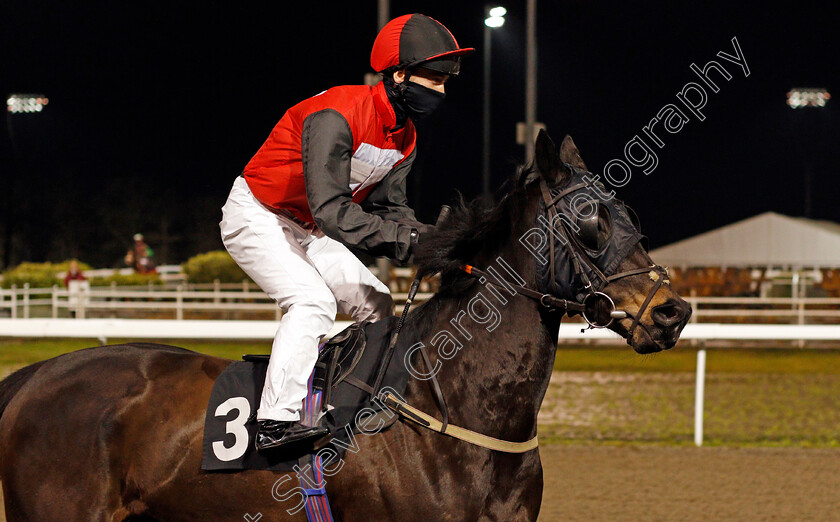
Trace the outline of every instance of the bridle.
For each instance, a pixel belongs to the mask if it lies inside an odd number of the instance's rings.
[[[523,296],[536,300],[545,308],[580,314],[589,325],[584,330],[610,327],[615,320],[632,319],[632,323],[627,332],[627,338],[631,338],[636,328],[641,326],[650,339],[654,339],[646,326],[640,322],[645,311],[662,285],[670,283],[666,268],[654,263],[646,252],[643,252],[650,266],[630,270],[607,276],[599,269],[570,232],[565,222],[558,218],[557,204],[563,199],[587,187],[587,183],[581,182],[573,185],[552,196],[544,179],[540,178],[540,190],[548,217],[548,223],[560,223],[553,230],[562,237],[561,243],[567,248],[574,272],[583,283],[583,290],[586,294],[582,300],[574,301],[558,298],[550,293],[541,292],[508,282],[502,282],[489,273],[470,265],[465,265],[460,268],[467,273],[482,278],[495,286],[507,286]],[[602,290],[609,284],[624,278],[643,274],[647,273],[654,283],[636,314],[623,310],[618,310],[613,300]],[[556,286],[556,260],[555,241],[549,240],[549,266],[551,286]],[[603,304],[608,307],[609,313],[601,317],[597,317]],[[584,268],[584,264],[595,276],[596,282],[592,282]],[[566,165],[573,173],[573,167]]]
[[[639,310],[635,315],[624,310],[618,310],[613,300],[605,293],[588,285],[589,292],[582,302],[572,301],[558,298],[548,293],[543,293],[509,282],[502,283],[493,280],[494,276],[471,265],[464,265],[460,268],[467,273],[487,280],[489,284],[502,288],[514,289],[516,293],[535,300],[544,308],[580,314],[589,326],[581,331],[610,327],[613,321],[627,318],[634,319],[628,331],[627,338],[631,337],[636,327],[640,326],[651,336],[645,325],[639,322],[646,309],[661,286],[669,283],[667,269],[659,265],[651,264],[650,266],[623,272],[607,278],[607,284],[622,278],[647,273],[655,282]],[[597,307],[597,303],[607,303],[609,307],[609,320],[605,322],[592,316]]]
[[[536,301],[544,308],[569,313],[579,313],[589,325],[584,330],[609,327],[615,320],[633,319],[626,336],[631,339],[636,328],[640,325],[652,341],[653,337],[645,324],[639,322],[645,311],[663,284],[669,284],[667,269],[654,263],[645,252],[649,266],[625,271],[607,276],[599,269],[570,232],[563,221],[558,219],[557,205],[564,198],[587,187],[586,183],[577,183],[552,197],[545,180],[541,177],[539,181],[542,196],[550,223],[561,222],[559,227],[552,226],[561,237],[569,254],[575,274],[583,283],[583,290],[586,295],[579,301],[573,301],[507,281],[502,281],[492,274],[471,265],[464,265],[460,267],[464,272],[478,278],[482,283],[513,291]],[[435,399],[442,415],[442,421],[410,405],[381,388],[382,379],[395,350],[397,339],[420,282],[419,273],[411,286],[403,312],[381,363],[373,387],[362,386],[373,397],[380,397],[384,405],[403,417],[428,429],[460,439],[470,443],[497,451],[512,453],[524,453],[537,447],[537,436],[523,442],[513,442],[496,439],[449,423],[447,406],[441,387],[435,375],[430,376],[430,385]],[[643,303],[635,315],[625,310],[618,310],[613,300],[603,290],[607,285],[624,278],[646,273],[654,282]],[[550,286],[556,287],[556,255],[553,237],[550,241]],[[432,369],[432,364],[425,346],[419,342],[419,350],[427,369]],[[438,219],[438,225],[445,221],[449,209],[444,207]],[[604,304],[610,310],[607,316],[598,316]],[[584,266],[592,272],[597,280],[593,283],[587,274]],[[574,167],[566,165],[574,174]]]

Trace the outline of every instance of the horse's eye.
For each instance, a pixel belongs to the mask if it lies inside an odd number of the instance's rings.
[[[606,244],[610,237],[612,230],[612,221],[610,213],[607,207],[596,200],[587,203],[578,209],[581,216],[577,220],[578,231],[577,236],[582,246],[587,249],[593,251],[600,251]]]

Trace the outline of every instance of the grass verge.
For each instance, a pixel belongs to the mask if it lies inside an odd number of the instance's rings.
[[[95,339],[54,339],[42,340],[20,339],[9,339],[0,341],[0,377],[4,376],[21,367],[66,353],[99,345]],[[162,340],[159,344],[171,344],[210,355],[232,359],[240,359],[243,354],[265,354],[270,353],[271,343],[267,342],[195,341],[191,340],[185,341],[181,340],[169,341]],[[108,344],[119,344],[124,341],[113,340]]]
[[[541,443],[651,444],[688,445],[693,443],[696,350],[684,348],[647,356],[636,355],[630,348],[563,346],[557,350],[554,375],[539,416]],[[705,431],[707,445],[799,447],[840,447],[840,350],[750,349],[708,349],[706,386]],[[0,340],[0,378],[25,365],[72,351],[97,345],[96,340]],[[235,359],[246,353],[270,353],[270,342],[252,342],[174,341],[169,343],[210,355]]]

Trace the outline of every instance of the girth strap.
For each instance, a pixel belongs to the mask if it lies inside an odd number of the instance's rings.
[[[384,404],[403,417],[435,432],[442,433],[469,443],[496,451],[508,453],[522,453],[538,448],[538,440],[536,436],[526,442],[510,442],[491,437],[451,424],[444,431],[442,423],[435,418],[419,410],[396,398],[391,393],[386,393],[382,398]]]

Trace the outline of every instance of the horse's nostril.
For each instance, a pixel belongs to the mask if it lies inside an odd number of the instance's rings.
[[[658,306],[651,311],[651,316],[655,324],[664,327],[670,327],[680,322],[684,315],[683,308],[673,303],[667,303]]]

